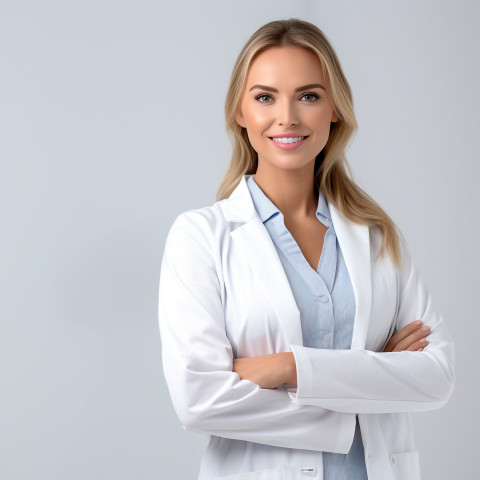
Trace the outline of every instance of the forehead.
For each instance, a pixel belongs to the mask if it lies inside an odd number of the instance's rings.
[[[272,47],[260,53],[251,63],[248,71],[246,81],[247,87],[256,83],[262,83],[273,87],[273,83],[278,84],[292,85],[318,82],[319,80],[323,85],[324,79],[321,63],[317,55],[313,52],[305,48],[290,46],[285,46],[281,47]]]

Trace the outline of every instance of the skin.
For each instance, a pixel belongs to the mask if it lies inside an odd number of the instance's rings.
[[[286,227],[294,238],[310,266],[316,271],[323,247],[323,241],[327,228],[315,217],[318,200],[314,187],[314,174],[315,158],[328,142],[331,124],[338,121],[332,100],[326,89],[326,84],[319,59],[313,52],[302,48],[288,46],[270,48],[258,55],[250,65],[241,99],[236,114],[236,122],[246,129],[250,142],[258,155],[258,165],[254,180],[283,214]],[[240,377],[256,383],[262,388],[276,388],[283,384],[297,387],[296,365],[292,351],[260,356],[234,359],[233,369]],[[420,351],[429,343],[425,339],[429,331],[422,328],[422,321],[409,324],[391,338],[384,351],[388,352],[409,351]],[[287,133],[308,137],[299,148],[289,151],[280,149],[269,137]],[[296,91],[300,87],[313,84],[321,85]],[[275,88],[276,92],[264,88],[257,85]]]

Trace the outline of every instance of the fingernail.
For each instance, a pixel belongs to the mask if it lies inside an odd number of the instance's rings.
[[[429,326],[426,326],[422,327],[422,330],[425,331],[429,331],[430,329],[430,327]]]
[[[420,320],[418,320],[414,322],[414,325],[418,326],[422,324],[422,321]]]

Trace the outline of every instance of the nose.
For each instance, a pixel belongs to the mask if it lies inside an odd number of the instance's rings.
[[[293,103],[287,100],[278,103],[277,121],[278,125],[286,126],[290,126],[298,124],[298,117],[294,102]]]

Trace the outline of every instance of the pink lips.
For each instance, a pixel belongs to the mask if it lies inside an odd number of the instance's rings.
[[[272,137],[269,137],[272,142],[273,143],[279,148],[283,150],[289,151],[294,150],[298,148],[307,140],[308,136],[304,136],[306,137],[302,140],[298,142],[292,143],[283,143],[277,142],[272,139]],[[275,138],[282,137],[288,137],[293,136],[297,137],[302,135],[276,135]]]

